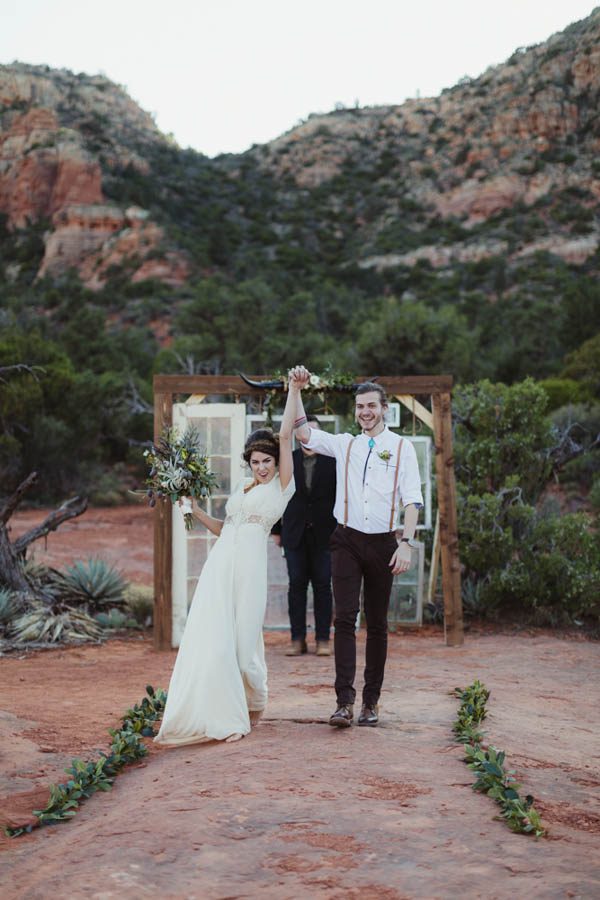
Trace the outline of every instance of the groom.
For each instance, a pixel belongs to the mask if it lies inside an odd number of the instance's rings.
[[[307,385],[310,374],[302,365],[290,370],[289,390],[296,396],[295,434],[298,440],[310,450],[335,458],[337,481],[334,515],[338,524],[330,540],[335,617],[334,652],[335,656],[337,708],[328,721],[334,727],[350,727],[354,717],[356,654],[355,625],[360,606],[360,589],[364,581],[364,610],[367,628],[366,659],[359,726],[374,726],[378,725],[378,702],[382,686],[387,652],[387,616],[393,577],[409,569],[411,562],[410,542],[414,536],[420,508],[423,504],[417,460],[413,445],[389,430],[384,422],[387,400],[383,387],[369,381],[358,386],[355,397],[355,418],[362,431],[359,435],[329,433],[308,428],[300,391]],[[397,514],[400,503],[405,507],[404,526],[401,534],[396,532]]]

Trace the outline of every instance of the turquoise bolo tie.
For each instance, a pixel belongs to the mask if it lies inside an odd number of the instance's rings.
[[[375,446],[375,440],[371,437],[368,442],[369,452],[366,459],[365,464],[363,471],[363,486],[365,483],[366,473],[369,459],[372,451]]]

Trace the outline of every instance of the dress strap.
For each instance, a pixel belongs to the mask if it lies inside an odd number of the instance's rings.
[[[392,505],[390,519],[390,531],[394,530],[394,523],[396,507],[396,495],[399,473],[400,461],[403,439],[401,438],[399,442],[397,460],[395,470],[393,491],[392,498]]]

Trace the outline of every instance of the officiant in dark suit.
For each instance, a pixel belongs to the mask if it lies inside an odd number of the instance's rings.
[[[286,655],[297,656],[307,652],[306,632],[307,585],[312,584],[314,603],[316,655],[330,656],[329,642],[332,613],[331,568],[329,539],[337,524],[333,514],[336,490],[336,459],[310,451],[302,446],[293,452],[294,474],[296,490],[281,519],[273,528],[274,539],[284,550],[289,575],[288,606],[291,629],[291,646]],[[318,417],[310,415],[307,422],[311,428],[320,428]]]

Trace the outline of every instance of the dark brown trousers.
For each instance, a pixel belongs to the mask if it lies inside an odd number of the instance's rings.
[[[397,545],[394,532],[367,534],[348,527],[338,526],[333,533],[330,543],[335,617],[334,649],[336,673],[335,689],[339,705],[353,704],[355,700],[356,646],[355,627],[360,605],[361,584],[364,580],[364,608],[367,630],[366,655],[364,675],[363,703],[373,707],[378,701],[383,681],[387,649],[387,617],[393,577],[389,564]]]

